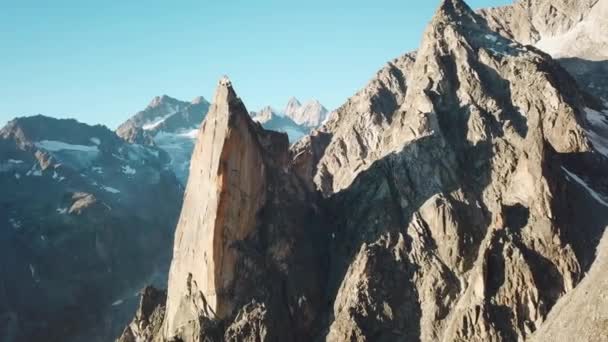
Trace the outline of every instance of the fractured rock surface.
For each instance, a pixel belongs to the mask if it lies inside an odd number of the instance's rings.
[[[495,33],[493,24],[459,0],[443,0],[425,33],[419,50],[391,61],[371,82],[334,113],[327,123],[288,149],[285,135],[269,132],[252,122],[228,80],[221,80],[210,112],[203,125],[193,157],[186,198],[177,230],[164,321],[160,332],[142,340],[153,341],[520,341],[549,336],[577,313],[569,310],[567,302],[583,307],[588,278],[597,280],[603,266],[605,244],[599,244],[608,224],[608,162],[603,143],[608,111],[598,99],[586,93],[560,64],[538,49],[515,41],[523,38]],[[586,337],[602,336],[603,319],[608,308],[598,300]],[[567,30],[577,23],[544,22],[549,32]],[[598,289],[593,295],[602,296],[606,289]]]

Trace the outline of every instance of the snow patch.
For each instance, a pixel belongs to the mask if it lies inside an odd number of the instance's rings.
[[[26,174],[26,176],[33,176],[38,177],[42,176],[42,171],[37,169],[35,164]]]
[[[122,166],[122,172],[127,175],[134,175],[136,174],[136,170],[135,169],[130,167],[129,165],[124,165],[126,166]]]
[[[43,140],[35,143],[36,147],[44,149],[51,152],[58,152],[63,150],[67,150],[87,152],[92,152],[96,153],[99,152],[98,147],[96,146],[81,145],[65,143],[60,141],[47,140]]]
[[[154,118],[151,122],[143,125],[142,128],[144,130],[152,130],[156,128],[164,122],[169,118],[174,115],[178,112],[177,109],[173,108],[172,107],[172,111],[168,114],[161,117]]]
[[[99,146],[101,144],[101,140],[100,139],[96,137],[93,137],[89,139],[92,143]]]
[[[490,34],[486,34],[485,37],[488,40],[495,43],[495,41],[496,43],[498,39],[499,38],[494,35]]]
[[[103,168],[98,166],[94,166],[96,167],[92,167],[92,171],[97,173],[99,174],[103,174],[104,172],[103,173]]]
[[[20,179],[21,177],[22,176],[18,173],[15,173],[15,177],[16,179]]]
[[[10,159],[9,158],[6,162],[0,163],[0,172],[7,172],[20,167],[17,165],[23,164],[24,162],[20,160]]]
[[[13,218],[11,218],[8,220],[12,227],[16,230],[18,230],[22,228],[22,224],[21,221],[18,220]]]
[[[123,300],[121,299],[119,299],[112,303],[112,306],[119,306],[119,305],[123,304]]]
[[[599,194],[595,191],[583,180],[575,174],[567,170],[566,168],[562,167],[562,170],[566,173],[568,177],[572,179],[577,183],[584,187],[594,199],[595,199],[600,203],[605,206],[608,207],[608,202]]]
[[[110,187],[106,186],[105,186],[101,186],[102,189],[108,192],[115,194],[117,194],[121,192],[120,190]]]
[[[68,212],[68,208],[59,208],[55,210],[58,212],[56,213],[61,214],[66,214]]]

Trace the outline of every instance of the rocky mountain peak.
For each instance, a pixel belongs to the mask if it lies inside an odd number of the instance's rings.
[[[196,105],[205,104],[209,104],[207,100],[202,96],[196,96],[191,102],[191,104]]]
[[[320,126],[323,121],[327,118],[328,110],[317,100],[311,100],[302,105],[296,100],[292,98],[288,104],[284,114],[298,124],[306,127],[315,128]]]
[[[288,101],[288,102],[284,110],[284,113],[289,116],[296,112],[302,106],[300,102],[297,98],[293,97],[291,97]]]
[[[270,106],[264,106],[260,111],[252,113],[252,118],[256,121],[262,123],[268,122],[269,121],[278,116],[277,112]]]
[[[235,251],[229,247],[231,239],[242,239],[249,235],[255,224],[255,215],[263,201],[265,172],[253,123],[245,107],[236,94],[228,78],[224,77],[219,81],[210,110],[201,128],[190,166],[193,176],[189,177],[182,212],[176,233],[176,242],[171,269],[167,303],[166,330],[169,335],[176,334],[179,328],[201,315],[223,318],[232,313],[233,304],[225,291],[232,286],[235,276]],[[241,203],[238,209],[234,207],[233,200]]]
[[[460,0],[442,0],[437,11],[436,12],[435,16],[442,16],[454,19],[461,19],[464,17],[471,17],[473,11],[464,1]]]
[[[154,108],[165,104],[178,102],[179,101],[167,95],[160,95],[162,96],[157,96],[153,98],[151,102],[149,103],[148,108]]]

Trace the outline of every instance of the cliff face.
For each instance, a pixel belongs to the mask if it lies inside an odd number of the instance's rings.
[[[427,28],[419,51],[393,60],[363,89],[338,110],[327,123],[287,151],[286,137],[262,130],[248,119],[245,109],[226,80],[220,82],[212,110],[205,122],[193,158],[191,176],[177,232],[162,334],[142,332],[137,318],[125,332],[122,340],[197,341],[235,340],[420,341],[525,341],[540,329],[555,306],[564,295],[576,297],[577,287],[588,270],[597,275],[596,250],[608,224],[608,160],[605,149],[606,111],[598,100],[585,93],[562,67],[547,54],[495,33],[485,19],[459,0],[444,0]],[[608,309],[600,304],[595,311],[600,318],[608,316]],[[561,322],[569,316],[557,315],[549,321]],[[152,303],[162,312],[166,303],[159,301]],[[214,152],[203,156],[202,149]]]
[[[256,225],[256,214],[265,200],[265,171],[258,142],[251,129],[252,124],[242,104],[238,100],[227,80],[223,80],[218,89],[208,117],[201,129],[198,142],[193,155],[191,170],[197,177],[191,177],[188,183],[182,212],[176,233],[173,262],[170,273],[169,301],[167,307],[167,331],[175,331],[181,326],[194,319],[189,313],[200,314],[201,310],[211,317],[225,318],[233,307],[227,291],[233,286],[236,258],[235,249],[231,247],[231,243],[248,238]],[[182,308],[184,299],[191,307]],[[203,153],[202,146],[208,146],[207,153]]]

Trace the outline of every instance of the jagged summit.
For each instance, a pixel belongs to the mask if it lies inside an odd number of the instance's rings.
[[[204,96],[196,96],[191,102],[191,104],[197,105],[198,104],[204,103],[208,103]]]
[[[167,339],[177,338],[188,340],[202,331],[213,333],[207,322],[219,320],[238,320],[242,314],[235,318],[242,305],[250,301],[249,297],[240,295],[256,287],[260,300],[278,295],[272,289],[274,281],[270,282],[291,267],[291,256],[303,248],[292,245],[278,255],[268,255],[262,265],[250,252],[248,248],[258,249],[257,242],[273,246],[277,235],[261,235],[271,227],[264,225],[271,221],[297,237],[296,227],[300,229],[299,223],[285,222],[281,216],[273,215],[266,217],[261,208],[272,211],[271,207],[277,203],[287,203],[298,200],[297,186],[282,170],[285,166],[288,145],[286,135],[263,130],[254,124],[230,83],[223,79],[219,83],[210,111],[202,125],[191,163],[191,177],[189,177],[182,211],[176,232],[174,254],[169,277],[169,286],[162,335]],[[267,306],[268,314],[278,319],[286,306],[279,310]],[[290,182],[289,188],[296,192],[287,197],[281,194],[287,187],[283,182]],[[271,334],[279,336],[293,333],[286,328]],[[314,294],[308,294],[306,288],[299,293],[305,293],[309,301],[314,301]],[[130,333],[139,334],[138,327],[133,326]],[[281,295],[272,300],[278,303],[284,301]],[[269,249],[282,248],[283,243]],[[297,243],[306,244],[307,238]],[[244,243],[243,249],[236,246]]]
[[[472,17],[473,11],[464,1],[460,0],[442,0],[436,12],[435,17],[439,16],[443,16],[453,18]]]
[[[181,101],[167,95],[160,95],[162,96],[157,96],[153,98],[151,102],[149,103],[148,108],[155,108],[162,105],[178,103]]]
[[[483,18],[461,1],[443,1],[424,33],[420,49],[389,62],[366,87],[341,106],[327,123],[291,148],[287,159],[282,149],[266,142],[269,134],[240,114],[246,112],[240,101],[230,101],[230,88],[219,84],[217,100],[203,126],[193,158],[192,173],[178,228],[161,340],[210,340],[362,341],[525,341],[539,329],[562,296],[576,288],[595,259],[599,239],[608,224],[606,184],[607,158],[589,143],[607,127],[602,113],[589,111],[590,98],[549,55],[494,33]],[[149,342],[142,328],[147,322],[135,320],[126,333]],[[296,118],[305,106],[290,100]],[[159,313],[165,309],[162,303],[155,303]],[[591,123],[602,129],[586,130]],[[308,231],[320,227],[318,236]]]
[[[218,82],[218,85],[216,89],[212,106],[220,107],[225,105],[229,105],[235,101],[242,105],[242,103],[236,94],[233,88],[232,83],[227,76],[223,76]],[[210,110],[210,113],[215,112],[212,110]],[[230,111],[227,112],[230,113]]]
[[[284,113],[287,115],[294,113],[302,106],[300,102],[297,98],[293,97],[291,97],[288,101],[286,106],[284,110]]]

